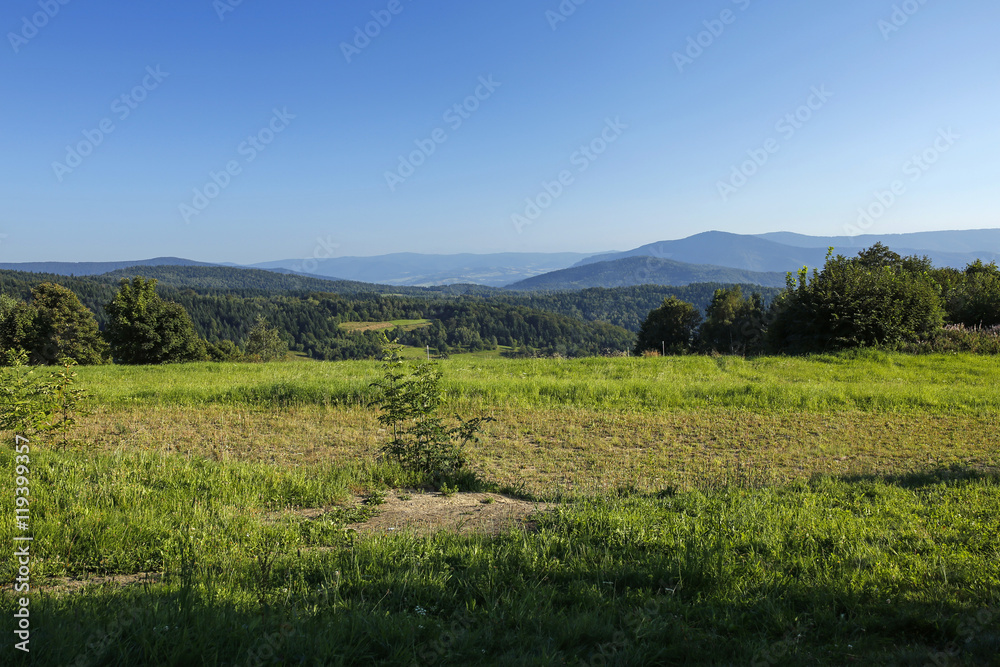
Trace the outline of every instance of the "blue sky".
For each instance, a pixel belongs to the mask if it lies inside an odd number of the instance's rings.
[[[277,3],[263,0],[160,0],[156,1],[8,0],[0,11],[3,127],[0,146],[0,262],[121,260],[171,255],[206,261],[254,262],[290,258],[399,252],[597,251],[626,248],[714,229],[742,233],[785,231],[824,235],[999,227],[1000,71],[1000,6],[993,0],[847,0],[835,3],[766,3],[759,0],[716,0],[698,3],[591,0],[479,2],[400,0]]]

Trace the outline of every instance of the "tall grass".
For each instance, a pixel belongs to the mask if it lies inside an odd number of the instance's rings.
[[[444,386],[452,400],[474,405],[505,405],[525,408],[565,406],[623,410],[680,410],[722,408],[762,411],[979,412],[1000,410],[1000,358],[961,354],[916,356],[878,352],[853,352],[834,355],[746,359],[730,357],[596,358],[575,360],[462,358],[443,360]],[[162,405],[239,404],[264,407],[303,405],[366,405],[373,396],[370,386],[380,371],[377,362],[335,362],[307,364],[193,364],[157,367],[92,367],[80,369],[80,381],[103,406]]]
[[[87,421],[85,433],[115,438],[110,446],[52,451],[39,444],[31,451],[32,593],[32,664],[45,665],[346,665],[851,664],[1000,664],[1000,486],[995,455],[1000,369],[995,359],[968,355],[908,356],[876,352],[807,357],[524,360],[455,357],[442,363],[451,408],[496,408],[502,446],[481,445],[482,474],[528,476],[530,467],[543,471],[541,487],[564,484],[553,510],[534,515],[535,530],[512,529],[500,534],[360,535],[346,527],[376,510],[349,502],[356,494],[418,482],[395,467],[358,459],[374,450],[375,422],[367,408],[379,366],[371,362],[83,368],[79,375],[110,422],[103,431]],[[810,470],[837,469],[849,455],[869,457],[866,475],[809,475]],[[11,618],[17,599],[8,586],[0,596],[0,612]],[[698,484],[683,484],[694,458],[705,461]],[[0,519],[0,542],[13,543],[13,515]],[[770,464],[799,471],[769,484]],[[3,558],[0,573],[7,583],[15,577],[15,559]],[[736,458],[751,469],[709,474]],[[208,429],[227,430],[210,443],[192,446]],[[0,448],[0,469],[11,471],[15,453]],[[13,507],[13,486],[0,484],[0,503]],[[182,436],[186,454],[164,449],[171,439]],[[285,453],[268,451],[283,432]],[[170,430],[188,414],[195,426]],[[805,457],[828,461],[810,469]],[[336,430],[329,443],[317,436]]]

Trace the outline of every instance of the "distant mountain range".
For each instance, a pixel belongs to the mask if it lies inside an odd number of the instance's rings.
[[[590,255],[583,253],[513,253],[444,255],[404,253],[367,257],[342,257],[311,261],[280,260],[243,267],[232,264],[213,264],[172,257],[116,262],[41,262],[0,264],[0,269],[75,276],[97,275],[134,267],[168,266],[187,267],[219,266],[262,269],[272,272],[326,281],[333,280],[406,287],[477,284],[492,287],[508,286],[515,290],[551,290],[625,286],[641,284],[685,285],[697,282],[752,283],[767,286],[783,286],[785,272],[822,265],[829,245],[838,254],[851,255],[880,241],[902,255],[927,255],[935,265],[960,268],[977,259],[1000,262],[1000,228],[848,237],[819,237],[786,232],[746,235],[712,231],[677,240],[660,241],[626,251]]]
[[[902,234],[870,235],[827,237],[809,236],[791,232],[775,232],[755,235],[760,238],[790,246],[810,248],[833,246],[843,254],[853,250],[859,250],[880,242],[893,249],[900,248],[921,249],[937,252],[967,254],[976,254],[984,251],[1000,255],[1000,229],[981,229],[976,230],[919,232]]]
[[[321,260],[282,260],[255,264],[251,267],[271,270],[280,269],[309,273],[320,277],[403,286],[426,286],[467,283],[499,287],[527,278],[568,267],[590,255],[583,253],[516,253],[440,255],[411,253],[396,253],[371,257],[340,257]]]
[[[960,268],[977,259],[1000,262],[1000,230],[977,230],[973,231],[938,232],[858,237],[815,237],[783,232],[759,235],[742,235],[715,231],[702,233],[679,240],[655,242],[629,251],[592,256],[581,261],[577,265],[617,260],[627,257],[648,256],[697,264],[707,264],[753,271],[774,272],[796,271],[804,266],[815,267],[822,266],[828,247],[832,246],[837,254],[851,255],[878,242],[883,243],[899,254],[929,256],[935,266],[951,266]]]

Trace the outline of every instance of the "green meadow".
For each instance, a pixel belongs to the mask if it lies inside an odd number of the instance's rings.
[[[535,507],[528,519],[493,530],[371,531],[362,527],[395,500],[405,505],[427,481],[376,457],[385,439],[370,400],[381,367],[375,362],[228,364],[79,368],[79,384],[91,394],[91,414],[81,416],[66,448],[45,439],[31,442],[31,664],[48,665],[648,665],[844,665],[1000,665],[1000,361],[996,357],[859,352],[825,356],[741,358],[708,356],[562,360],[456,355],[440,362],[448,414],[493,416],[469,457],[476,477],[461,488],[499,501],[512,496]],[[1,461],[13,480],[13,436],[5,433]],[[11,545],[16,528],[10,512],[0,526],[0,540]],[[18,596],[8,583],[0,600],[9,620]],[[17,577],[14,558],[0,560],[4,583]],[[12,483],[0,490],[5,508],[15,505]]]

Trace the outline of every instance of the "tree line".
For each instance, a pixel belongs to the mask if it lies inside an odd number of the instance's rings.
[[[131,280],[123,279],[118,291],[104,309],[107,321],[105,329],[101,331],[94,313],[85,307],[73,291],[56,283],[44,282],[32,287],[30,301],[18,300],[6,294],[0,294],[0,365],[30,364],[35,365],[62,364],[67,358],[81,365],[96,365],[114,361],[125,364],[155,364],[215,359],[266,361],[283,357],[288,348],[275,329],[259,318],[251,329],[242,348],[230,341],[210,342],[199,336],[188,313],[180,304],[162,299],[155,289],[156,281],[136,277]]]
[[[500,345],[512,346],[528,354],[594,355],[608,349],[625,350],[632,345],[632,335],[620,327],[598,322],[589,323],[563,315],[466,296],[427,298],[371,293],[350,298],[334,293],[263,293],[252,288],[234,292],[221,291],[217,285],[198,289],[158,287],[156,279],[121,278],[117,291],[112,291],[100,280],[66,278],[72,289],[52,281],[30,284],[28,279],[0,275],[8,283],[0,300],[0,352],[24,351],[32,364],[53,364],[67,356],[82,364],[117,363],[161,363],[206,360],[264,360],[282,357],[290,350],[318,360],[366,359],[382,355],[382,335],[376,331],[345,331],[343,323],[430,319],[431,326],[411,331],[398,329],[393,333],[407,345],[429,345],[441,353],[494,349]]]
[[[901,256],[880,243],[849,258],[829,252],[823,268],[788,275],[786,288],[767,304],[761,293],[744,294],[740,286],[716,290],[704,314],[694,305],[671,296],[649,314],[639,329],[634,350],[637,354],[707,352],[750,355],[768,353],[818,353],[860,347],[875,347],[918,352],[965,350],[992,353],[1000,352],[1000,270],[995,263],[985,264],[978,260],[962,269],[934,268],[927,257]]]

